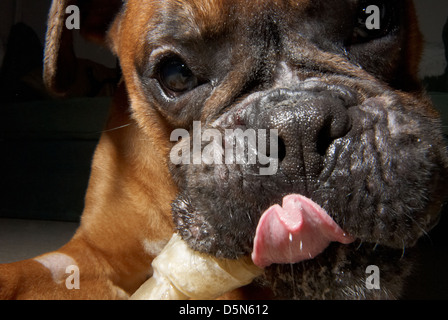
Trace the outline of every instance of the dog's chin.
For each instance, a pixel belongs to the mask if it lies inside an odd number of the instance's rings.
[[[189,245],[192,249],[222,258],[231,259],[235,259],[243,255],[249,255],[252,251],[253,241],[258,220],[263,209],[266,205],[254,205],[249,202],[242,202],[237,200],[233,195],[229,195],[229,198],[219,199],[215,196],[211,198],[204,197],[199,201],[192,201],[192,195],[195,191],[180,194],[172,204],[172,211],[175,224],[177,229],[181,236]]]
[[[369,242],[362,236],[346,243],[332,242],[328,244],[322,252],[308,259],[304,259],[296,263],[273,263],[266,266],[264,274],[255,281],[257,285],[268,288],[276,298],[285,299],[360,299],[397,298],[401,292],[404,280],[409,274],[412,266],[410,262],[413,258],[413,250],[407,250],[405,255],[405,248],[395,248],[375,243]],[[184,193],[179,195],[172,205],[174,219],[179,233],[186,242],[195,250],[223,258],[235,259],[243,255],[253,255],[254,240],[257,228],[259,217],[263,215],[263,208],[269,207],[269,204],[255,205],[244,201],[242,196],[237,203],[234,194],[229,195],[228,200],[213,198],[206,205],[202,199],[196,207],[189,196]],[[366,268],[370,265],[380,266],[382,274],[382,287],[378,290],[367,290],[365,285],[366,277]],[[228,223],[222,223],[209,217],[216,216],[217,212],[221,214],[221,218],[225,219]],[[270,204],[282,202],[271,200]],[[232,209],[225,208],[230,204]],[[240,232],[236,230],[246,230]]]

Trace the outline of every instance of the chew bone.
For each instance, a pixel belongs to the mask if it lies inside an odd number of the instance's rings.
[[[222,295],[227,292],[245,285],[249,284],[253,279],[262,274],[263,270],[254,265],[250,257],[245,257],[235,260],[218,259],[218,258],[194,251],[182,240],[178,234],[174,234],[171,239],[159,255],[153,261],[152,266],[154,271],[153,276],[142,285],[131,297],[131,299],[138,300],[176,300],[192,298],[193,299],[213,299]]]

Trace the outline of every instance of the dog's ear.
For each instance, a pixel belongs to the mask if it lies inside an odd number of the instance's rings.
[[[76,58],[73,46],[73,35],[74,29],[70,28],[70,24],[79,26],[79,33],[86,39],[101,45],[107,45],[106,34],[114,18],[119,11],[123,4],[124,0],[54,0],[50,9],[46,37],[43,78],[47,88],[56,94],[64,94],[69,90],[75,78],[76,70]],[[79,19],[79,21],[73,21],[73,19]]]
[[[403,58],[401,63],[405,65],[401,68],[403,74],[399,74],[397,78],[404,82],[397,84],[402,88],[411,90],[420,88],[419,69],[420,62],[423,51],[423,36],[419,28],[417,15],[413,0],[407,0],[406,3],[407,9],[405,18],[406,31],[405,40],[402,46]]]

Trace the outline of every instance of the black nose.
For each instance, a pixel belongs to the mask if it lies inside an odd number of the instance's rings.
[[[313,179],[321,172],[324,158],[333,141],[346,135],[350,129],[351,123],[347,109],[353,102],[353,97],[350,93],[343,90],[303,91],[296,91],[284,89],[277,89],[262,97],[256,104],[259,112],[257,118],[257,128],[278,129],[278,148],[279,168],[286,175],[294,179]]]

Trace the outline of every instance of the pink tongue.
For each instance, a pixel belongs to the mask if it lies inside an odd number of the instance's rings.
[[[254,241],[254,246],[252,254],[252,260],[258,266],[263,268],[273,263],[296,263],[307,259],[311,259],[320,253],[333,241],[337,241],[344,244],[349,244],[355,240],[346,234],[322,208],[310,199],[298,194],[293,194],[284,197],[282,207],[279,205],[274,205],[264,212],[258,224]]]

